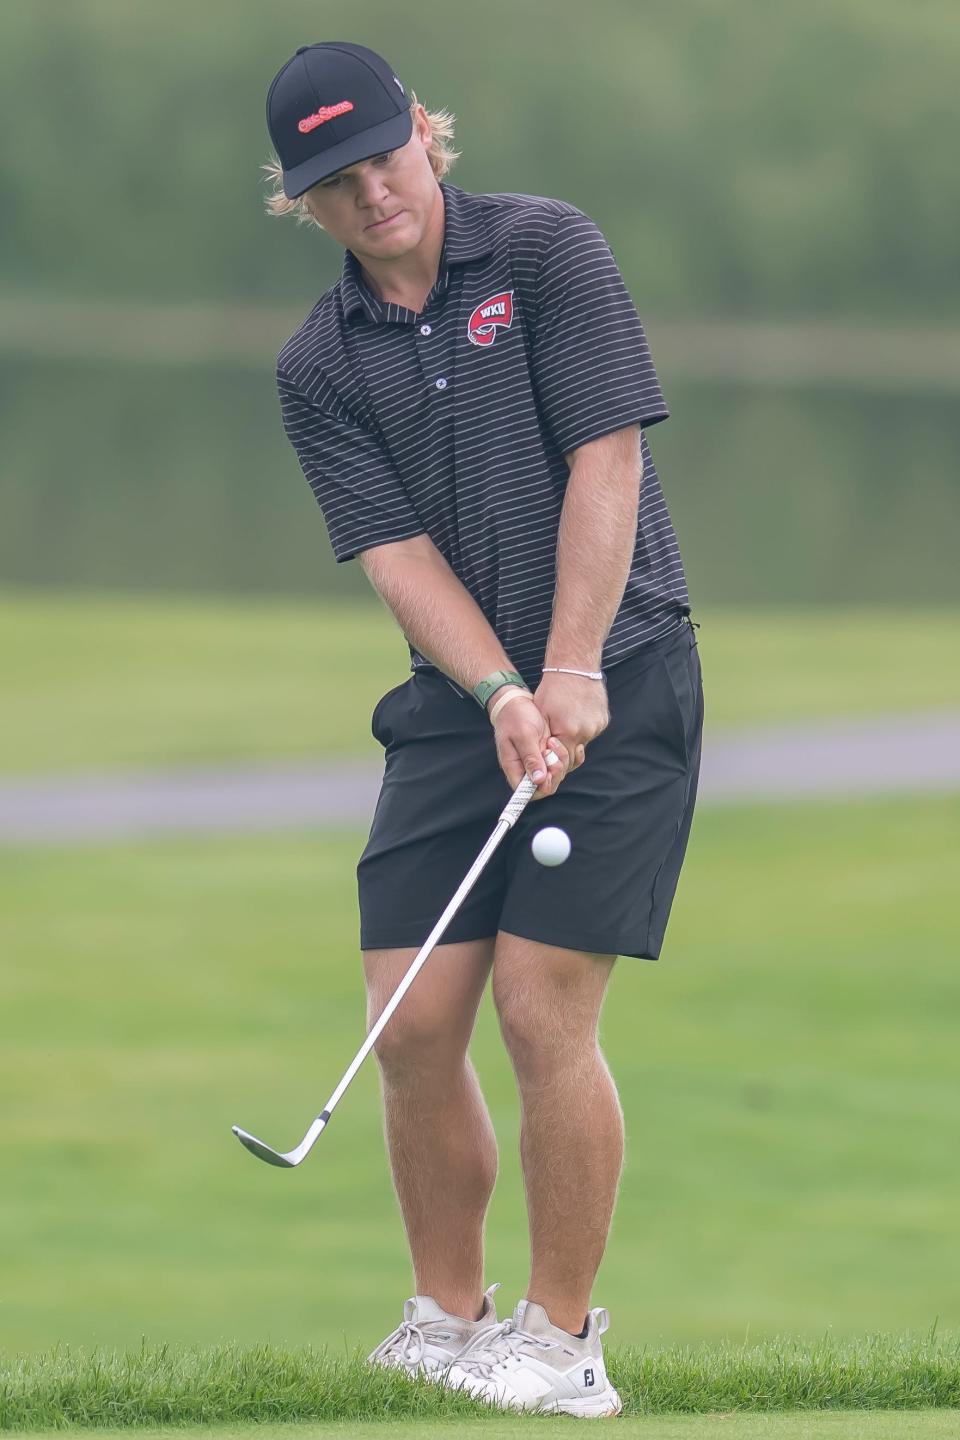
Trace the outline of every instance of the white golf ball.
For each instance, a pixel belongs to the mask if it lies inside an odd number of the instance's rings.
[[[534,857],[540,864],[550,867],[558,866],[566,861],[571,851],[571,840],[563,829],[553,826],[541,828],[534,836],[531,845]]]

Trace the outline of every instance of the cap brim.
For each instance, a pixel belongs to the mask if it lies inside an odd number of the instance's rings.
[[[324,151],[283,174],[283,193],[290,199],[298,198],[314,185],[342,168],[408,144],[413,131],[413,119],[410,109],[362,132]]]

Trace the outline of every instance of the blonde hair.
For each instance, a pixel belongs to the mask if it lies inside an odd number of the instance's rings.
[[[436,111],[424,110],[431,128],[431,141],[427,154],[432,171],[438,181],[445,177],[461,154],[453,145],[455,120],[455,115],[446,109]],[[265,200],[265,208],[271,216],[295,215],[298,224],[307,223],[322,228],[306,202],[306,194],[291,200],[283,192],[282,167],[274,154],[261,168],[265,173],[265,183],[272,183],[273,188]],[[411,112],[418,104],[416,93],[411,90]]]

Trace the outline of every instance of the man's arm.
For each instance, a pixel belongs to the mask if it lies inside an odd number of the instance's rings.
[[[599,671],[603,645],[621,602],[635,548],[640,490],[643,472],[640,428],[633,424],[584,445],[566,457],[571,468],[558,531],[557,576],[552,620],[544,665]],[[562,739],[579,764],[583,747],[610,723],[605,687],[601,682],[567,674],[545,673],[535,697],[553,733]]]
[[[391,610],[408,640],[417,650],[468,691],[493,671],[515,669],[482,611],[429,537],[423,534],[409,540],[383,545],[361,552],[358,558],[369,580]]]
[[[427,535],[420,535],[407,540],[378,546],[360,552],[358,558],[370,582],[387,605],[412,646],[468,691],[493,671],[514,669],[512,662],[480,608]],[[494,727],[498,757],[507,780],[514,788],[526,773],[540,784],[539,799],[555,789],[566,770],[566,752],[562,746],[553,745],[562,762],[547,773],[543,757],[549,747],[550,732],[533,701],[519,699],[504,707]],[[487,708],[499,697],[498,691]]]
[[[559,527],[557,554],[557,576],[552,620],[544,664],[598,670],[602,648],[620,606],[636,544],[638,508],[643,469],[639,426],[630,426],[583,445],[566,457],[570,471]]]

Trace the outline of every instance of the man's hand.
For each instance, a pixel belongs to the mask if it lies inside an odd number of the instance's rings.
[[[544,675],[533,697],[548,729],[549,734],[562,742],[573,763],[568,767],[574,769],[583,763],[587,744],[608,727],[610,716],[606,687],[603,682],[568,674],[552,672]]]
[[[519,696],[501,709],[494,724],[495,741],[499,763],[511,789],[515,789],[526,774],[539,785],[533,800],[539,800],[554,792],[570,767],[570,754],[563,741],[552,732],[532,696]],[[552,763],[545,758],[552,749],[558,758]],[[488,709],[497,701],[495,693]]]

